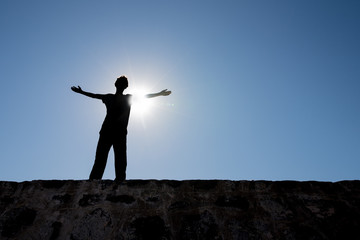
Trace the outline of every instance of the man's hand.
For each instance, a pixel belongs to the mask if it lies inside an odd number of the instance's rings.
[[[72,92],[73,91],[80,94],[84,95],[88,97],[99,99],[104,99],[102,98],[106,95],[100,94],[96,94],[88,92],[82,90],[80,86],[77,87],[73,86],[71,88]]]
[[[83,93],[83,91],[80,86],[76,87],[74,86],[70,88],[72,89],[70,90],[72,90],[77,93]]]
[[[163,89],[160,93],[159,91],[159,95],[163,96],[167,96],[171,94],[171,91],[168,91],[166,88],[164,91]]]

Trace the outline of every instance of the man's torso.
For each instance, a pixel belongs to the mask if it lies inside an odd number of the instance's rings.
[[[100,132],[102,134],[116,135],[121,134],[127,134],[127,129],[130,113],[131,106],[130,101],[131,95],[124,95],[108,94],[103,97],[102,101],[106,105],[107,113]]]

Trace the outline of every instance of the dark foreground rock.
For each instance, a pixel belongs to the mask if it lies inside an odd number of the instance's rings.
[[[322,182],[307,182],[285,181],[276,182],[264,181],[223,181],[212,180],[180,181],[132,180],[119,184],[109,180],[99,181],[56,181],[8,182],[0,182],[0,239],[118,239],[123,240],[134,239],[260,239],[357,239],[360,235],[360,181]]]

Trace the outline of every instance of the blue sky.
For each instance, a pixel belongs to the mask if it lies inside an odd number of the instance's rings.
[[[140,88],[155,92],[168,88],[174,92],[170,96],[151,99],[151,108],[144,114],[132,112],[128,129],[128,161],[127,178],[132,179],[162,179],[303,180],[335,181],[347,179],[359,179],[360,159],[360,1],[119,1],[5,1],[0,1],[0,70],[1,86],[0,105],[2,112],[0,116],[0,180],[17,181],[40,179],[87,179],[93,163],[100,128],[106,112],[105,105],[100,101],[76,94],[69,89],[72,85],[80,85],[84,90],[97,93],[110,93],[115,91],[114,82],[119,75],[127,75],[129,79],[128,93],[136,92]],[[104,179],[115,178],[113,154],[110,153]]]

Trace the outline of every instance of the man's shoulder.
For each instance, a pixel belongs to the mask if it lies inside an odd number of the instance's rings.
[[[102,101],[105,102],[114,98],[115,95],[110,93],[108,94],[104,94],[102,97]]]

